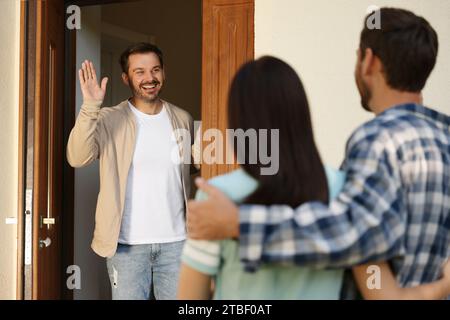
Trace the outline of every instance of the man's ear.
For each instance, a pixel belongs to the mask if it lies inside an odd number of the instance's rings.
[[[123,83],[127,86],[129,86],[129,79],[128,75],[124,72],[122,72],[122,79]]]
[[[373,69],[375,57],[371,48],[366,48],[364,52],[364,57],[361,62],[361,71],[363,76],[370,75],[373,71]]]

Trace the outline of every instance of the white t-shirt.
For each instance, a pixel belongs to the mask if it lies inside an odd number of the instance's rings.
[[[159,114],[149,115],[138,110],[129,101],[129,106],[136,118],[136,144],[132,162],[128,176],[124,209],[119,239],[119,243],[133,245],[141,244],[162,243],[180,241],[186,239],[186,233],[184,213],[184,201],[181,176],[181,170],[177,143],[173,137],[173,131],[165,104]]]

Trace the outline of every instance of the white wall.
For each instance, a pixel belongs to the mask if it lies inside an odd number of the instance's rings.
[[[360,106],[360,99],[354,81],[353,73],[356,60],[356,52],[359,42],[359,36],[367,8],[373,4],[380,6],[393,6],[408,9],[426,18],[438,32],[440,44],[438,62],[424,92],[425,104],[433,108],[449,114],[450,108],[449,76],[450,72],[450,0],[397,0],[393,1],[361,0],[256,0],[255,13],[255,53],[256,57],[266,54],[274,55],[291,64],[301,77],[308,94],[316,138],[324,162],[338,167],[344,157],[345,143],[352,131],[365,121],[371,119],[372,115],[364,111]]]
[[[75,264],[81,268],[81,290],[74,290],[74,299],[110,299],[110,292],[105,259],[98,256],[93,252],[90,246],[92,239],[94,227],[96,203],[99,189],[99,167],[97,161],[87,167],[75,170],[75,195],[74,220],[75,224],[74,241],[74,258]],[[81,30],[77,31],[77,50],[76,55],[77,65],[77,69],[81,68],[81,63],[86,59],[91,60],[96,68],[98,74],[100,74],[101,57],[100,50],[101,14],[101,6],[82,7],[82,26]],[[82,103],[82,96],[77,73],[73,76],[77,77],[76,105],[78,113]]]
[[[0,144],[1,148],[0,157],[0,279],[0,299],[15,299],[16,295],[17,239],[17,224],[5,224],[6,218],[17,217],[18,161],[18,121],[19,99],[19,67],[20,45],[20,1],[0,1],[0,11],[2,15],[0,22],[0,40],[3,44],[0,49],[0,127]]]

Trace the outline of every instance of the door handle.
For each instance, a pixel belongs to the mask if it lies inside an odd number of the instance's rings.
[[[54,225],[55,223],[55,218],[43,218],[42,224],[43,223],[45,225]]]
[[[52,242],[50,238],[48,237],[44,240],[40,239],[39,242],[39,248],[45,248],[50,246]]]
[[[40,218],[40,228],[42,228],[45,224],[47,227],[47,229],[50,229],[51,225],[55,225],[56,221],[56,219],[55,218],[51,218],[45,217],[41,215]]]

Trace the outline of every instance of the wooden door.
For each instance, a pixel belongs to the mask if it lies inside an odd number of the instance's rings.
[[[221,130],[225,143],[225,130],[227,126],[227,99],[230,84],[236,72],[242,64],[254,58],[254,0],[203,0],[203,17],[202,82],[202,132],[214,127]],[[209,178],[229,171],[237,166],[224,163],[208,164],[202,163],[202,177]],[[224,147],[223,152],[224,160],[226,160],[226,152]]]
[[[38,0],[36,4],[36,69],[35,98],[34,159],[33,214],[32,279],[32,299],[61,299],[62,279],[61,247],[62,168],[64,151],[62,147],[63,139],[63,100],[64,88],[63,84],[64,76],[64,2],[59,0]]]

